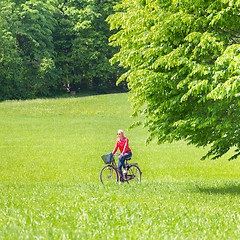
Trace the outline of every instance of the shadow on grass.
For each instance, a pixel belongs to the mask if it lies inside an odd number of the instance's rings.
[[[127,93],[128,91],[129,90],[119,89],[115,88],[117,89],[111,89],[100,91],[87,90],[83,90],[74,94],[66,93],[52,94],[49,96],[41,96],[43,97],[37,96],[29,98],[20,98],[14,99],[16,98],[10,99],[0,99],[0,103],[4,102],[5,101],[15,100],[15,101],[19,100],[23,101],[26,100],[45,99],[58,99],[73,98],[77,98],[95,96],[101,95],[116,94]]]
[[[240,185],[239,183],[237,184],[232,184],[221,186],[208,187],[196,186],[197,187],[197,191],[201,193],[212,194],[219,194],[223,195],[228,194],[236,195],[240,195]]]

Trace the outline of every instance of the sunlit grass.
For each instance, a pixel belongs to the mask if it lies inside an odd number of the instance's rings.
[[[134,121],[130,117],[131,111],[126,94],[107,95],[79,98],[21,101],[8,101],[0,103],[0,154],[1,158],[0,193],[0,239],[136,239],[238,239],[240,234],[240,204],[239,159],[231,162],[227,162],[227,156],[217,161],[199,161],[206,150],[188,146],[183,141],[159,146],[153,143],[146,147],[144,143],[147,136],[146,131],[138,128],[126,132],[133,152],[133,162],[138,162],[143,173],[142,178],[142,183],[137,187],[130,184],[104,186],[100,183],[99,176],[100,171],[104,164],[100,156],[111,151],[114,146],[118,129],[126,129]]]

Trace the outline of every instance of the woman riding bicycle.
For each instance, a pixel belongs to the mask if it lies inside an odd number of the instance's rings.
[[[119,147],[121,154],[118,158],[119,159],[118,166],[118,167],[120,174],[126,174],[127,172],[125,164],[125,160],[128,159],[132,157],[132,153],[130,148],[129,147],[129,140],[125,137],[124,136],[124,131],[122,130],[118,130],[117,136],[118,134],[118,139],[117,139],[115,147],[112,153],[114,155]],[[123,173],[122,170],[122,166],[123,168]]]

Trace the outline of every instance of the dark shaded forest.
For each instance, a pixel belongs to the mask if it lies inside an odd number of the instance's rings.
[[[120,86],[116,87],[116,81],[124,71],[116,64],[111,66],[109,59],[119,50],[109,45],[108,39],[114,32],[110,31],[109,24],[105,21],[109,15],[114,13],[113,6],[117,3],[112,0],[29,0],[5,0],[0,2],[0,100],[13,99],[25,99],[30,98],[55,96],[70,92],[74,94],[83,91],[93,91],[97,93],[104,93],[118,91],[123,91],[127,89],[126,84],[122,83]]]

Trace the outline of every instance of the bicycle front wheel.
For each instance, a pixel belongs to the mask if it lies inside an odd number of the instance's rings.
[[[100,179],[103,184],[108,184],[117,183],[118,181],[118,174],[116,170],[111,166],[105,166],[101,171],[100,175]]]
[[[141,172],[138,166],[133,165],[128,169],[127,176],[127,181],[131,181],[131,183],[139,184],[141,181]]]

